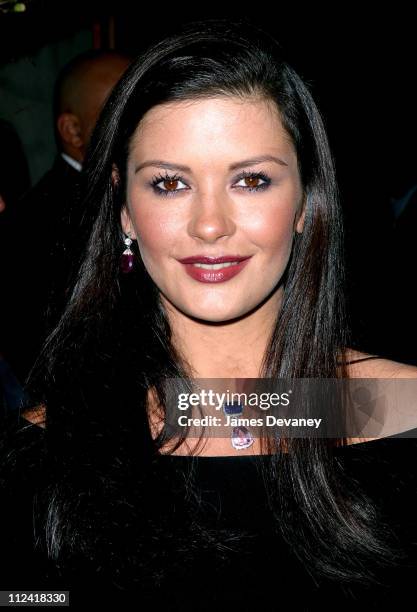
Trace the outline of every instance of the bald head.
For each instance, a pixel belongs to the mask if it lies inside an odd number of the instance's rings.
[[[130,62],[130,58],[120,53],[109,51],[91,51],[78,56],[65,66],[58,77],[55,88],[54,113],[58,144],[61,150],[80,162],[83,161],[91,134],[100,112],[111,91],[126,69]]]

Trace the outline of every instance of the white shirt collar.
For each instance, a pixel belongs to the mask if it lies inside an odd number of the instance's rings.
[[[62,158],[71,166],[75,169],[80,172],[82,170],[82,166],[81,163],[64,153],[61,153]]]

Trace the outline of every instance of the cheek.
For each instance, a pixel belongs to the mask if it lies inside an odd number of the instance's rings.
[[[171,219],[165,217],[163,218],[154,212],[143,208],[137,207],[134,214],[131,216],[138,242],[138,247],[145,265],[159,258],[169,252],[177,234],[175,222]]]
[[[247,234],[250,238],[251,242],[257,245],[269,258],[274,259],[288,256],[292,245],[294,217],[295,213],[292,207],[285,209],[277,206],[271,207],[269,212],[263,211],[262,215],[256,215],[246,221]]]

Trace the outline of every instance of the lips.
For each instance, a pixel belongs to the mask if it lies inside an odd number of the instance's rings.
[[[195,280],[204,283],[218,283],[226,281],[232,278],[241,272],[250,260],[251,256],[244,257],[233,255],[231,256],[224,256],[215,258],[206,256],[196,256],[183,259],[179,261],[183,264],[188,275]],[[217,266],[214,268],[210,268],[202,267],[205,265]],[[221,264],[229,264],[222,267]],[[197,264],[203,264],[203,266],[199,265]]]
[[[198,255],[189,257],[178,260],[184,264],[193,264],[198,263],[211,264],[211,265],[230,262],[240,262],[245,260],[251,256],[228,255],[219,257],[215,257],[202,255]]]

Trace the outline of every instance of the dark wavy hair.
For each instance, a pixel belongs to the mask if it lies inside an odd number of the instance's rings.
[[[195,520],[179,520],[175,533],[164,523],[170,492],[162,473],[157,481],[158,451],[170,438],[165,428],[154,441],[150,435],[147,413],[147,391],[153,387],[164,407],[164,381],[170,378],[189,380],[190,367],[172,344],[170,326],[156,287],[146,270],[134,242],[135,269],[125,276],[118,268],[124,240],[119,216],[126,201],[126,169],[130,140],[145,113],[158,104],[219,96],[272,100],[295,149],[304,193],[308,202],[303,233],[295,235],[291,256],[283,278],[283,299],[261,368],[264,378],[346,378],[345,349],[352,344],[346,305],[342,214],[340,209],[334,166],[323,122],[307,85],[283,58],[279,44],[268,34],[246,21],[209,20],[193,23],[151,46],[132,63],[112,93],[95,128],[84,168],[84,209],[67,307],[46,342],[26,384],[33,401],[47,407],[42,449],[43,477],[35,496],[34,526],[36,543],[56,566],[63,569],[87,562],[108,568],[114,584],[127,585],[134,582],[138,566],[150,575],[161,570],[156,554],[145,554],[146,542],[163,541],[164,551],[179,549],[186,557],[198,548],[211,547],[220,554],[231,535],[220,530],[209,534]],[[373,567],[393,563],[397,555],[376,506],[334,459],[328,439],[290,439],[288,443],[291,453],[281,453],[276,447],[260,468],[280,533],[312,573],[342,582],[377,580]],[[191,474],[184,479],[188,493],[184,497],[185,515],[190,516],[196,486]],[[118,167],[119,182],[112,181],[112,168]]]

